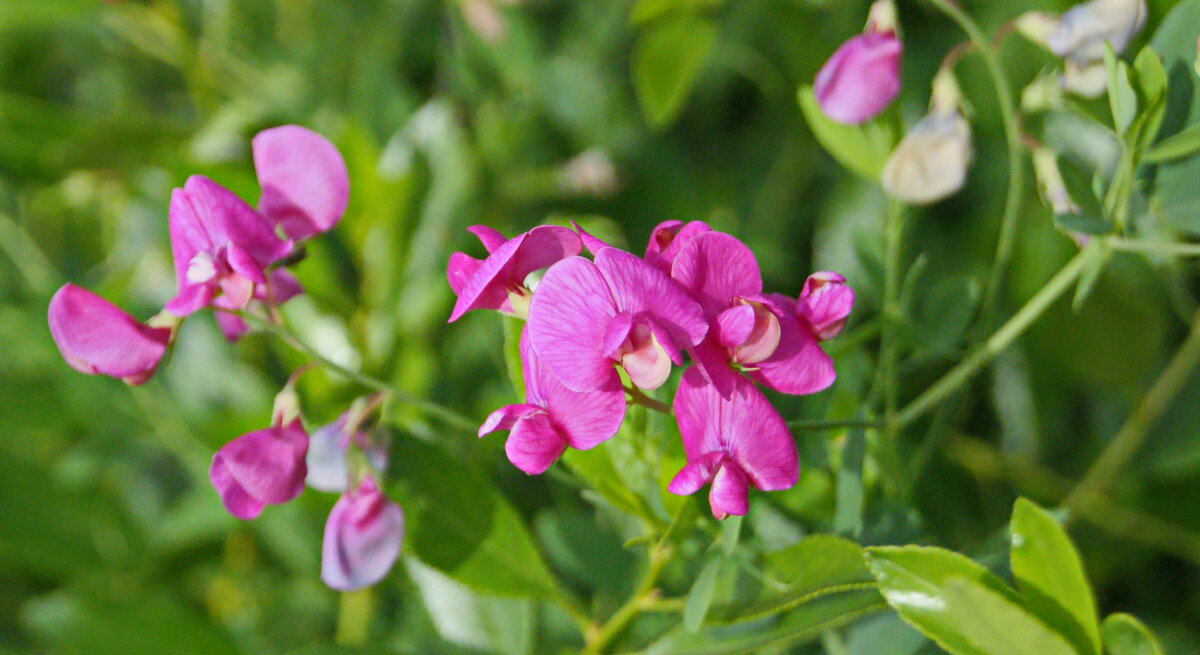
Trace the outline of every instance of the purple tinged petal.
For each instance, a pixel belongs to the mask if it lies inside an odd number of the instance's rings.
[[[725,453],[718,451],[714,451],[705,454],[688,463],[677,473],[668,485],[668,491],[677,495],[690,495],[712,481],[717,472],[726,458]]]
[[[503,234],[491,227],[484,225],[475,225],[467,228],[467,231],[476,236],[489,254],[493,252],[508,240]]]
[[[326,522],[322,551],[322,580],[331,588],[346,591],[358,589],[377,583],[385,577],[400,553],[404,531],[404,517],[400,507],[380,493],[373,479],[367,476],[356,489],[342,496],[334,506]]]
[[[715,335],[719,343],[726,348],[733,348],[743,343],[749,338],[755,327],[755,312],[753,307],[747,304],[738,304],[725,310],[717,315],[715,323]]]
[[[331,229],[341,218],[347,206],[349,195],[349,181],[346,166],[336,147],[324,137],[308,129],[293,124],[260,131],[252,140],[253,158],[262,193],[259,202],[259,209],[266,218],[283,228],[284,232],[293,239],[303,239]]]
[[[636,316],[644,315],[669,333],[670,347],[677,351],[686,349],[700,342],[708,331],[708,325],[701,307],[673,280],[664,273],[632,254],[613,248],[606,248],[595,256],[595,265],[603,274],[618,311],[629,311]]]
[[[822,350],[818,341],[807,324],[803,323],[790,311],[779,307],[785,303],[790,304],[790,300],[782,296],[771,296],[774,300],[770,305],[780,324],[780,337],[778,346],[770,357],[754,365],[755,369],[750,375],[773,390],[792,395],[804,395],[819,392],[829,387],[837,377],[832,359]]]
[[[267,279],[263,271],[264,267],[254,259],[250,252],[236,243],[230,243],[227,248],[226,255],[230,268],[240,276],[256,284],[265,284]]]
[[[103,298],[81,287],[67,283],[56,292],[49,303],[47,318],[51,334],[63,357],[72,368],[87,374],[101,374],[124,379],[131,384],[141,384],[153,374],[166,350],[171,337],[171,329],[164,327],[150,327],[137,321],[133,317]]]
[[[173,314],[183,317],[191,314],[208,305],[215,293],[213,285],[206,284],[191,284],[181,287],[177,295],[166,303],[165,309]]]
[[[236,315],[225,312],[214,312],[215,318],[223,337],[228,341],[232,343],[237,341],[249,331],[249,327],[242,318]]]
[[[264,268],[291,252],[292,243],[278,238],[271,223],[231,192],[204,176],[194,175],[187,180],[184,187],[173,191],[170,212],[170,228],[177,275],[182,287],[188,265],[196,253],[203,251],[213,254],[221,248],[234,244],[243,249]]]
[[[500,408],[492,412],[485,420],[479,429],[477,435],[481,437],[499,430],[512,430],[518,420],[528,417],[536,413],[544,413],[543,407],[532,404],[512,404]]]
[[[719,520],[731,515],[743,516],[748,512],[748,482],[746,477],[736,465],[727,461],[716,474],[713,480],[709,495],[710,507],[715,518]]]
[[[854,36],[845,42],[828,60],[817,75],[814,85],[814,94],[822,110],[830,119],[843,124],[860,124],[879,114],[893,101],[900,89],[899,69],[902,45],[893,32],[868,32]]]
[[[244,519],[255,517],[263,504],[279,504],[289,501],[302,491],[307,470],[305,460],[308,444],[308,437],[298,419],[287,424],[245,434],[228,443],[215,454],[210,471],[210,478],[230,513]],[[247,508],[259,504],[258,509],[249,514]],[[255,501],[249,505],[245,501],[246,496]]]
[[[544,407],[550,418],[571,447],[581,450],[587,450],[612,437],[620,427],[624,417],[626,406],[625,394],[618,377],[613,376],[597,390],[588,392],[576,392],[565,387],[541,362],[533,348],[526,331],[522,338],[520,347],[527,393],[526,402]]]
[[[670,274],[703,308],[706,316],[713,318],[728,307],[735,297],[760,294],[762,290],[761,274],[756,259],[748,247],[736,238],[720,232],[709,232],[695,236],[686,243],[675,258]]]
[[[605,329],[601,350],[606,357],[617,359],[623,346],[634,328],[634,316],[628,312],[620,312],[609,321]]]
[[[294,297],[303,293],[303,288],[297,278],[286,269],[278,268],[270,271],[267,276],[268,280],[267,284],[269,288],[256,288],[255,298],[276,305],[280,305]]]
[[[855,295],[842,275],[832,272],[819,272],[810,275],[795,306],[797,313],[808,321],[818,339],[827,341],[840,333],[853,307]]]
[[[521,418],[512,429],[505,445],[506,453],[511,463],[524,472],[531,475],[540,474],[550,467],[564,451],[568,445],[567,441],[554,425],[547,413],[541,412]]]
[[[574,391],[590,391],[602,388],[617,376],[612,360],[602,352],[607,325],[618,312],[607,282],[595,264],[581,257],[570,257],[551,266],[542,279],[530,305],[527,329],[531,345],[543,364],[562,384]]]
[[[307,471],[305,481],[308,486],[319,491],[330,493],[341,493],[346,489],[348,476],[346,464],[346,443],[342,432],[348,415],[344,412],[336,421],[320,427],[311,434],[305,462]]]

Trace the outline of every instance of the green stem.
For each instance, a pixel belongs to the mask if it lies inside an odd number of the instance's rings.
[[[346,646],[363,646],[366,642],[374,604],[372,593],[372,589],[370,587],[351,592],[343,592],[340,597],[339,609],[335,637],[336,644]]]
[[[1063,507],[1072,510],[1086,508],[1095,497],[1103,493],[1112,483],[1119,472],[1135,454],[1144,442],[1153,426],[1169,406],[1171,402],[1191,378],[1194,370],[1200,363],[1200,316],[1194,318],[1190,333],[1187,338],[1155,382],[1075,488],[1071,492],[1063,503]]]
[[[909,424],[940,403],[1007,347],[1019,336],[1061,296],[1069,289],[1081,273],[1088,258],[1086,251],[1080,251],[1053,277],[1007,322],[973,352],[899,412],[897,422],[902,427]]]
[[[655,587],[659,576],[670,558],[671,548],[657,544],[649,551],[649,560],[646,570],[632,595],[607,621],[590,634],[586,635],[586,643],[580,655],[600,655],[608,646],[627,626],[638,614],[653,604],[660,592]]]
[[[899,493],[901,489],[902,474],[899,470],[899,443],[900,425],[898,421],[898,384],[897,373],[899,354],[899,329],[901,325],[901,308],[900,303],[902,248],[904,221],[904,208],[898,201],[889,199],[885,225],[885,275],[878,380],[884,402],[884,414],[877,458],[893,491]]]
[[[965,33],[983,59],[997,97],[1005,133],[1009,170],[1007,193],[994,262],[981,306],[980,317],[985,326],[990,323],[998,301],[1000,289],[1012,256],[1024,185],[1024,168],[1021,156],[1020,125],[1017,114],[1012,87],[1001,65],[996,48],[975,21],[951,0],[929,0],[932,4],[956,22]]]
[[[1200,256],[1200,244],[1150,241],[1128,239],[1117,237],[1109,237],[1105,243],[1115,251],[1134,252],[1184,257]]]
[[[329,359],[285,329],[262,318],[244,312],[237,315],[253,326],[277,337],[293,349],[312,358],[328,370],[363,386],[388,393],[391,398],[411,406],[452,426],[473,432],[477,429],[477,424],[459,413],[395,387],[382,380],[348,368]]]
[[[630,397],[629,403],[639,405],[658,412],[669,415],[673,413],[672,407],[647,395],[635,386],[627,386],[624,390]]]

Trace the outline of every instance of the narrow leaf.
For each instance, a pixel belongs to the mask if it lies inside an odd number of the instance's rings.
[[[689,632],[695,632],[702,624],[712,602],[720,572],[725,559],[723,556],[717,555],[710,558],[695,581],[686,599],[683,611],[683,622],[685,630]]]
[[[1158,163],[1191,155],[1200,150],[1200,124],[1195,124],[1161,141],[1149,149],[1142,160],[1149,163]]]
[[[646,27],[640,34],[631,54],[633,85],[640,105],[647,120],[654,126],[663,126],[676,118],[682,109],[716,40],[717,30],[712,21],[690,14],[669,15]]]
[[[828,118],[820,109],[811,86],[804,86],[799,90],[798,99],[803,114],[814,136],[830,155],[850,171],[872,182],[878,182],[880,174],[894,144],[894,136],[890,128],[879,121],[873,121],[861,126],[840,124]]]
[[[950,579],[943,589],[948,617],[958,631],[972,646],[972,650],[957,651],[950,648],[952,654],[979,653],[986,655],[1078,655],[1077,651],[1058,633],[1054,631],[1013,600],[979,583],[964,579]]]

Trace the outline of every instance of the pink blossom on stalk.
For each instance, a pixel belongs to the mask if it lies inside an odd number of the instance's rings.
[[[610,379],[598,390],[587,392],[571,391],[556,379],[538,358],[525,334],[519,344],[526,389],[525,403],[505,406],[490,414],[478,431],[480,437],[498,430],[511,430],[505,447],[508,458],[515,466],[528,474],[535,475],[544,472],[569,446],[581,450],[587,450],[612,437],[620,427],[624,417],[626,401],[619,379]]]
[[[173,191],[169,215],[170,234],[179,291],[167,304],[167,310],[179,316],[186,316],[212,303],[220,294],[222,306],[228,309],[241,308],[254,296],[256,284],[266,284],[266,268],[292,251],[292,242],[280,240],[270,223],[235,195],[206,177],[196,175],[189,178],[184,187]]]
[[[381,493],[372,477],[366,476],[356,488],[342,495],[331,510],[325,526],[322,551],[322,565],[321,578],[330,588],[346,591],[357,589],[375,584],[384,578],[398,557],[403,540],[404,518],[401,508]]]
[[[670,482],[667,490],[678,495],[690,495],[711,482],[709,501],[714,517],[722,519],[729,515],[744,515],[748,508],[748,486],[766,491],[788,489],[797,482],[799,470],[798,455],[791,435],[782,419],[766,398],[747,379],[736,377],[731,397],[723,398],[696,367],[684,373],[674,400],[674,407],[688,463]]]
[[[334,145],[321,135],[298,125],[286,125],[261,131],[253,138],[252,145],[255,168],[262,191],[259,202],[259,211],[272,223],[280,226],[291,239],[301,240],[329,230],[340,220],[347,206],[349,194],[349,179],[344,161]]]
[[[171,327],[154,327],[139,322],[122,310],[103,298],[81,287],[67,283],[56,292],[49,303],[48,321],[51,334],[63,357],[72,368],[87,374],[101,374],[121,379],[132,385],[141,384],[151,377],[168,347],[172,334]]]
[[[528,327],[530,342],[547,369],[570,390],[584,392],[606,388],[620,377],[613,365],[621,365],[635,385],[645,390],[659,387],[669,375],[672,363],[682,365],[682,351],[700,343],[708,329],[702,310],[671,277],[637,257],[614,248],[602,248],[593,262],[580,257],[569,257],[552,266],[543,277],[530,306]]]
[[[293,417],[289,422],[278,421],[270,428],[247,433],[229,442],[214,455],[209,473],[211,482],[218,492],[226,509],[235,516],[242,519],[256,518],[266,504],[284,504],[303,491],[307,471],[305,460],[309,439],[299,419]]]
[[[868,28],[867,32],[854,36],[843,44],[822,67],[815,80],[813,89],[817,102],[826,116],[837,122],[845,124],[861,124],[878,115],[894,100],[900,89],[899,69],[902,44],[892,30],[878,31]]]
[[[763,295],[760,269],[752,252],[739,239],[720,232],[706,232],[690,239],[677,253],[671,270],[672,276],[702,307],[711,326],[707,338],[691,352],[702,372],[724,397],[729,397],[739,376],[731,367],[742,370],[774,390],[790,394],[815,393],[829,386],[835,377],[832,361],[821,349],[813,332],[793,314],[794,301],[778,294]]]
[[[526,281],[530,274],[548,267],[565,258],[578,254],[582,248],[579,234],[567,228],[558,226],[540,226],[508,240],[494,230],[485,226],[475,226],[469,229],[483,242],[489,253],[486,259],[481,261],[461,253],[451,255],[447,270],[447,277],[458,298],[448,322],[454,322],[468,311],[475,309],[494,309],[524,316],[527,312],[530,297],[536,284]]]
[[[807,321],[816,337],[822,341],[836,337],[841,331],[852,308],[855,300],[855,293],[846,283],[845,277],[837,273],[824,271],[812,274],[807,279],[795,306],[796,313]]]

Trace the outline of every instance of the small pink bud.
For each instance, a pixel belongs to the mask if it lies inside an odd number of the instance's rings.
[[[845,282],[845,277],[833,272],[819,272],[813,274],[807,279],[796,305],[797,314],[807,320],[817,338],[823,341],[833,338],[840,333],[853,306],[855,299],[855,294]]]
[[[228,512],[242,519],[256,518],[266,504],[282,504],[297,496],[303,490],[307,471],[305,460],[309,438],[298,418],[289,423],[245,434],[229,442],[214,455],[209,475]]]
[[[332,508],[325,527],[322,554],[322,580],[331,588],[341,590],[353,590],[375,584],[384,578],[399,555],[403,539],[404,519],[401,508],[382,494],[371,477],[365,477],[356,488],[344,494]]]
[[[99,374],[119,378],[132,385],[142,384],[152,376],[168,346],[172,335],[172,327],[149,326],[138,322],[131,316],[103,298],[81,287],[68,283],[59,289],[51,299],[48,312],[48,322],[52,336],[66,362],[78,371],[89,374]]]
[[[814,84],[815,97],[823,112],[832,120],[846,124],[862,124],[880,113],[894,100],[900,89],[899,69],[902,44],[892,31],[867,31],[848,40],[835,52],[820,70]]]

